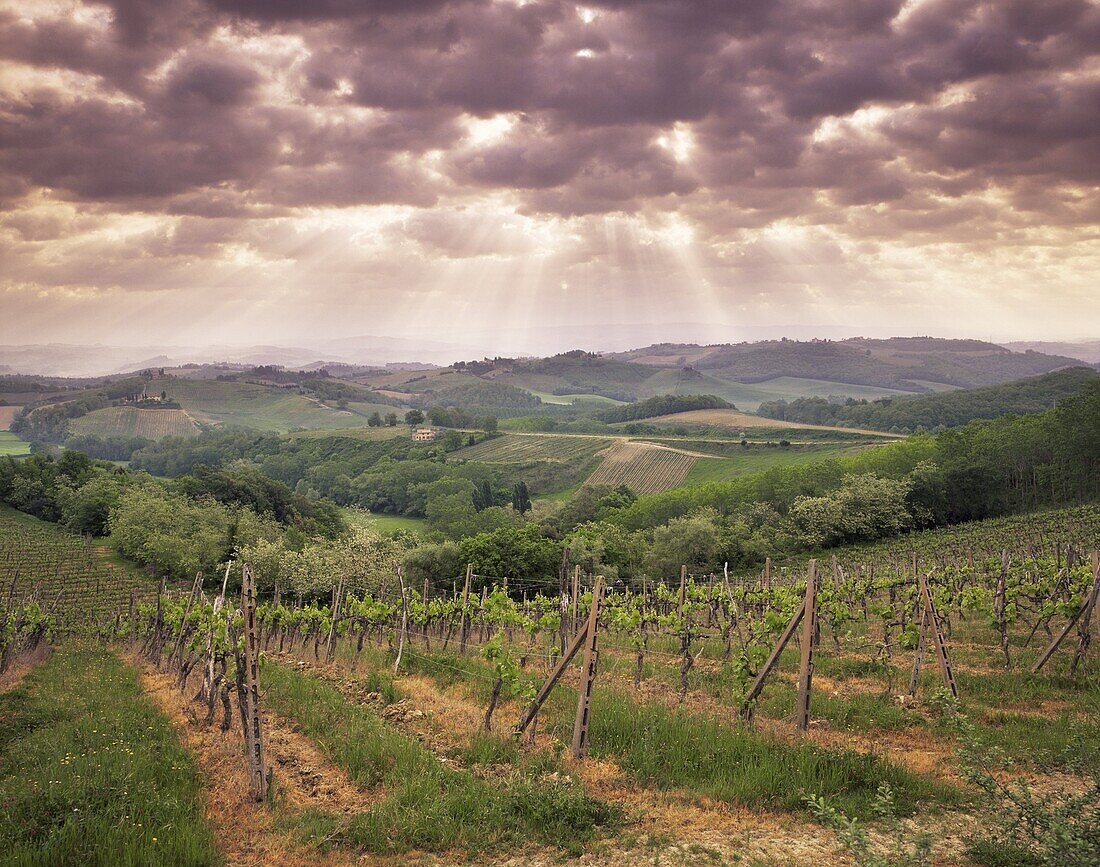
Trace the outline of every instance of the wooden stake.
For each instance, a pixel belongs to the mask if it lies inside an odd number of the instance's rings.
[[[603,585],[603,576],[597,576],[592,596],[592,605],[589,615],[585,639],[585,649],[580,686],[578,692],[578,701],[571,752],[574,759],[580,759],[584,757],[587,747],[591,697],[597,668],[597,638],[599,611],[602,599]]]
[[[687,574],[687,565],[681,565],[680,581],[678,599],[678,609],[682,611],[684,606],[685,598]]]
[[[1100,552],[1094,551],[1092,555],[1093,575],[1094,580],[1088,608],[1081,617],[1078,629],[1079,640],[1070,669],[1071,675],[1075,675],[1079,665],[1083,662],[1092,639],[1091,630],[1091,620],[1100,592]]]
[[[195,598],[201,587],[203,580],[203,574],[201,570],[197,572],[189,598],[185,608],[177,640],[168,658],[167,665],[170,666],[172,661],[180,651],[187,623],[187,619]]]
[[[1094,579],[1092,589],[1081,604],[1062,629],[1031,668],[1032,673],[1038,673],[1054,653],[1079,619],[1083,616],[1091,617],[1091,613],[1096,604],[1098,595],[1100,591],[1100,573]],[[1067,563],[1072,555],[1072,550],[1067,556]]]
[[[465,654],[466,650],[470,623],[467,611],[467,607],[473,572],[473,563],[468,563],[466,571],[464,589],[462,595],[462,616],[459,640],[460,653]]]
[[[566,651],[561,657],[548,677],[539,690],[535,698],[524,713],[515,729],[515,734],[522,734],[535,719],[539,711],[553,688],[561,678],[569,664],[585,642],[587,637],[587,627],[575,635]]]
[[[910,696],[915,696],[919,683],[919,678],[922,666],[924,650],[927,632],[927,607],[924,602],[923,594],[918,590],[917,606],[920,610],[920,621],[917,644],[915,650],[915,657],[908,690]]]
[[[750,705],[759,695],[770,673],[777,663],[783,651],[791,639],[802,620],[805,613],[805,600],[795,612],[780,637],[764,665],[758,673],[744,699],[740,709],[741,716],[746,715]]]
[[[575,632],[577,628],[579,585],[580,587],[580,564],[574,566],[572,581],[572,605],[571,616],[572,628]]]
[[[958,699],[958,691],[951,666],[941,628],[939,615],[935,605],[925,576],[920,577],[921,590],[926,603],[937,662],[946,687],[953,698]]]
[[[398,651],[394,665],[394,674],[398,673],[406,638],[408,621],[408,598],[403,579],[402,566],[397,566],[397,574],[401,596],[402,612]]]
[[[807,731],[810,715],[810,703],[814,663],[813,656],[817,624],[816,597],[817,574],[816,559],[811,559],[809,563],[804,608],[801,660],[796,711],[796,724],[801,731]]]
[[[1002,550],[1001,569],[997,583],[994,602],[994,612],[997,623],[1000,639],[1000,645],[1002,653],[1004,670],[1009,670],[1011,664],[1007,629],[1006,606],[1006,593],[1007,575],[1010,563],[1010,556],[1008,550]]]
[[[259,642],[257,633],[255,584],[251,564],[246,563],[243,568],[242,591],[242,608],[244,631],[246,719],[246,740],[249,757],[250,782],[254,799],[259,802],[265,800],[267,793],[267,776],[265,771],[262,723],[259,706],[258,672],[259,658]]]

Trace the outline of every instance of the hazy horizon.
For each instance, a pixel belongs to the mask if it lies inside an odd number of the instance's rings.
[[[0,0],[0,344],[104,344],[116,346],[298,345],[370,335],[471,349],[478,354],[542,354],[576,346],[615,350],[661,340],[713,342],[774,336],[931,335],[1005,341],[1085,339],[1100,325],[1098,69],[1094,56],[1100,7],[1084,0],[1044,4],[966,0],[846,0],[741,4],[687,0],[564,2],[557,0],[313,0],[183,0],[170,4],[68,0]]]

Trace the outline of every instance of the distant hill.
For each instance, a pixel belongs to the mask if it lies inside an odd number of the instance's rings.
[[[982,341],[914,337],[908,338],[795,341],[786,340],[706,346],[662,344],[613,355],[613,359],[654,367],[689,367],[711,377],[745,383],[763,383],[778,377],[797,377],[917,392],[937,391],[947,387],[973,387],[996,384],[1078,365],[1076,358],[1033,352],[1015,352],[998,345]]]
[[[1047,411],[1063,400],[1076,396],[1100,379],[1100,374],[1090,368],[1080,366],[999,385],[930,395],[887,398],[866,402],[831,403],[821,398],[800,398],[790,402],[780,401],[761,404],[758,413],[772,419],[804,424],[840,425],[906,433],[922,428],[926,430],[959,426],[976,419],[990,419],[1010,414],[1021,415]]]
[[[1013,342],[1001,344],[1006,348],[1016,352],[1026,352],[1030,351],[1071,357],[1093,365],[1100,364],[1100,340],[1087,340],[1071,342]]]

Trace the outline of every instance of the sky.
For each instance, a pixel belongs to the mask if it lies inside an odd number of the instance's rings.
[[[1100,3],[1089,0],[610,0],[580,4],[550,0],[116,0],[106,3],[0,0],[0,342],[140,345],[304,343],[366,334],[511,351],[597,343],[605,332],[620,343],[762,335],[828,333],[964,335],[1002,340],[1100,336]]]

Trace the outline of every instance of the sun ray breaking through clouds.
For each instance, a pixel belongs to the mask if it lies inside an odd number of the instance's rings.
[[[1087,336],[1099,321],[1100,156],[1100,5],[1084,0],[980,2],[976,0],[845,0],[735,4],[692,0],[490,3],[475,0],[264,2],[253,0],[185,0],[170,4],[5,1],[0,12],[0,341],[251,342],[378,334],[460,343],[505,352],[569,347],[569,327],[636,326],[639,339],[661,323],[703,323],[741,337],[738,329],[831,326],[880,333],[980,334],[1002,338]]]

